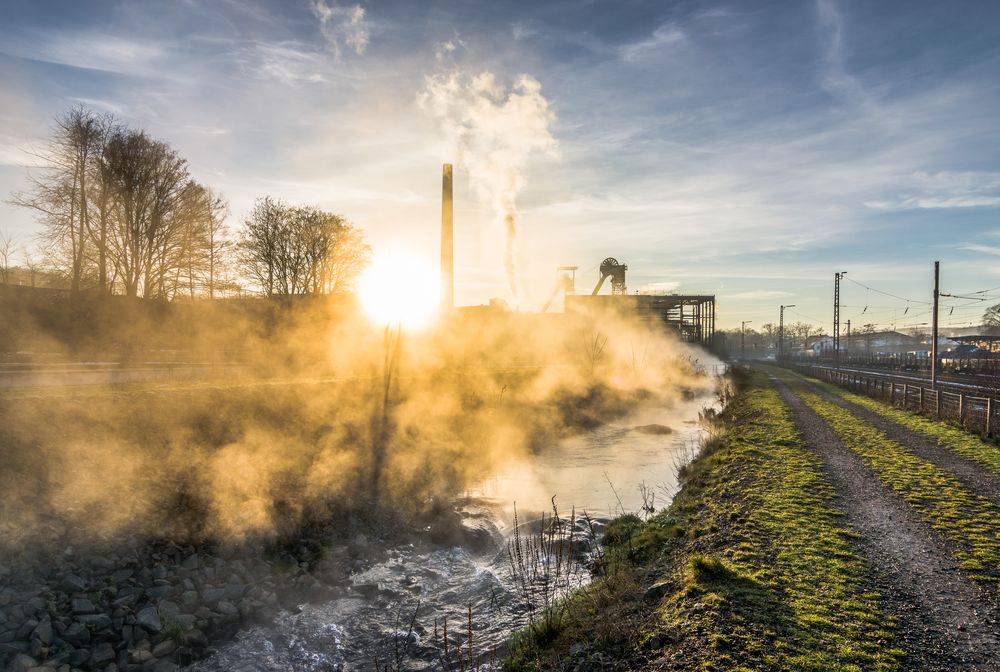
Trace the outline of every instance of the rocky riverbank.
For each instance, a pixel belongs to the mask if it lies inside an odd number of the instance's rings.
[[[491,542],[486,531],[465,527],[454,512],[447,512],[432,520],[404,526],[399,520],[345,524],[335,533],[332,526],[303,535],[293,545],[263,550],[262,544],[225,548],[176,544],[168,541],[123,543],[112,550],[79,552],[70,547],[9,566],[0,566],[0,668],[15,672],[50,670],[120,672],[168,672],[212,653],[214,644],[226,641],[243,623],[272,616],[276,610],[319,599],[349,584],[347,577],[379,559],[388,545],[400,543],[420,529],[422,538],[448,543],[482,544]]]

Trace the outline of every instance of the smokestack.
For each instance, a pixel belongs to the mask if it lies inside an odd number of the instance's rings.
[[[441,290],[442,312],[448,312],[454,308],[454,264],[453,241],[453,169],[452,164],[443,164],[442,187],[441,238]]]

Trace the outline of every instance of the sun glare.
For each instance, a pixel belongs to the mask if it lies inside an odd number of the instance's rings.
[[[437,270],[425,260],[410,254],[397,252],[377,256],[359,279],[358,296],[363,309],[372,320],[381,325],[398,325],[411,329],[426,327],[437,313],[440,299],[439,278]]]

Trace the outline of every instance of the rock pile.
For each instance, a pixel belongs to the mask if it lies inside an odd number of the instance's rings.
[[[71,557],[26,572],[0,567],[0,668],[15,672],[94,670],[106,672],[167,672],[204,655],[213,639],[232,632],[249,614],[266,614],[278,605],[278,596],[318,588],[322,585],[297,562],[283,562],[280,568],[261,558],[221,557],[168,543],[158,548],[73,561]]]

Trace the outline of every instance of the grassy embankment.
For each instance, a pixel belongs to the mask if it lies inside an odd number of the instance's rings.
[[[885,433],[846,410],[807,390],[800,380],[790,380],[803,400],[832,427],[847,447],[859,456],[882,483],[894,491],[919,513],[926,522],[944,534],[953,545],[961,566],[975,580],[996,584],[1000,578],[1000,511],[988,500],[975,494],[950,473],[915,455],[907,448],[887,437]]]
[[[922,436],[935,442],[964,458],[976,463],[987,471],[1000,474],[1000,448],[995,444],[984,441],[967,429],[911,411],[899,409],[880,401],[856,394],[810,377],[804,377],[810,382],[846,400],[863,407]]]
[[[890,647],[892,623],[878,609],[878,596],[866,589],[864,563],[852,547],[851,536],[833,505],[834,490],[822,477],[817,458],[805,449],[790,420],[788,409],[763,375],[755,373],[722,416],[728,431],[710,443],[684,474],[684,486],[669,509],[644,522],[630,515],[609,524],[601,575],[558,607],[555,614],[514,636],[506,667],[512,671],[569,668],[586,660],[610,664],[616,669],[853,671],[898,669],[901,652]]]

